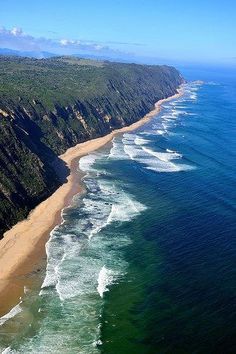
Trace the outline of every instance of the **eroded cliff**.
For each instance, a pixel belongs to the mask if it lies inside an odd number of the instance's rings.
[[[156,66],[102,62],[63,57],[42,60],[16,57],[0,57],[0,235],[20,219],[24,218],[33,207],[52,193],[66,178],[68,171],[58,156],[68,148],[80,142],[106,134],[116,128],[131,124],[142,117],[153,108],[155,101],[173,95],[183,80],[176,68],[165,66]]]

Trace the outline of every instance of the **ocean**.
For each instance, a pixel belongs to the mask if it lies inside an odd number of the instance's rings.
[[[47,272],[41,275],[43,284],[40,290],[25,289],[25,295],[21,302],[0,320],[0,347],[3,353],[133,354],[194,353],[236,353],[236,245],[235,241],[236,221],[236,71],[227,69],[192,69],[181,70],[188,82],[184,86],[184,96],[164,104],[161,113],[135,131],[116,136],[111,143],[81,159],[78,167],[84,174],[83,183],[87,193],[75,196],[73,206],[63,210],[63,223],[54,229],[46,246],[47,254]]]

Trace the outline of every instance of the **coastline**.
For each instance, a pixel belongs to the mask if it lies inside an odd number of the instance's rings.
[[[61,186],[47,199],[38,205],[35,209],[31,211],[27,219],[19,222],[4,234],[4,238],[0,242],[0,317],[6,313],[19,302],[24,293],[24,286],[32,281],[46,262],[46,254],[45,245],[49,238],[51,230],[62,221],[61,214],[62,209],[68,207],[71,203],[74,195],[82,192],[81,177],[78,173],[78,160],[82,157],[100,148],[110,142],[114,136],[137,129],[159,113],[163,103],[180,97],[183,93],[183,89],[181,87],[176,95],[157,101],[154,109],[138,121],[129,126],[115,130],[103,137],[98,138],[79,144],[69,149],[63,154],[59,156],[67,165],[70,170],[70,174],[67,179],[67,182]]]

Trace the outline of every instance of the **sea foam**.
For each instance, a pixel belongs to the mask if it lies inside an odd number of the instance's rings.
[[[96,250],[96,257],[90,256],[84,253],[86,249],[91,251],[95,244],[99,249],[99,253],[107,245],[103,242],[99,245],[96,240],[101,240],[103,236],[102,232],[109,225],[116,222],[120,223],[129,221],[140,214],[146,207],[141,203],[137,201],[130,195],[117,185],[109,180],[99,177],[94,179],[90,174],[95,172],[91,170],[91,165],[86,165],[90,172],[84,180],[84,182],[87,187],[87,194],[80,202],[80,206],[78,210],[78,216],[74,221],[74,226],[69,230],[66,223],[59,227],[54,229],[46,246],[48,258],[47,271],[41,290],[41,295],[45,295],[55,289],[61,301],[63,301],[80,296],[93,293],[98,277],[98,270],[102,267],[101,263],[104,256],[100,259]],[[66,234],[63,229],[67,230]]]
[[[21,302],[22,303],[21,301],[20,303],[15,306],[6,314],[0,318],[0,326],[1,326],[7,321],[14,317],[21,312],[22,312]]]
[[[108,287],[110,285],[114,282],[115,276],[114,270],[113,272],[112,270],[105,268],[107,267],[103,266],[99,273],[97,282],[98,282],[97,290],[101,298],[103,298],[104,294],[104,292],[106,292],[109,290]]]
[[[168,151],[162,152],[164,151],[155,151],[144,144],[144,146],[135,144],[135,139],[136,141],[135,135],[130,134],[123,137],[123,142],[124,146],[124,150],[131,159],[143,165],[147,169],[157,172],[177,172],[189,170],[193,168],[192,166],[185,164],[179,163],[177,164],[172,161],[174,160],[178,160],[182,159],[182,154],[172,151],[173,152]]]
[[[108,158],[111,159],[116,159],[123,160],[127,159],[127,155],[125,154],[122,142],[120,139],[115,137],[112,141],[112,149],[111,147],[110,152]]]

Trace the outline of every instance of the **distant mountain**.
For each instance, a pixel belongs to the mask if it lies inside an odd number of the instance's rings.
[[[102,61],[108,61],[124,63],[129,63],[146,64],[155,65],[160,63],[164,64],[166,63],[170,63],[170,61],[166,59],[156,58],[140,57],[133,55],[128,55],[122,56],[122,55],[114,57],[114,56],[94,54],[84,53],[76,53],[70,55],[71,57],[87,59]],[[63,55],[50,52],[42,51],[23,51],[15,50],[7,48],[0,48],[0,56],[15,56],[33,58],[40,59],[44,59],[61,56],[66,56],[68,55]]]
[[[60,54],[56,54],[51,52],[41,51],[25,51],[15,50],[7,48],[0,48],[0,56],[15,56],[32,58],[43,59],[60,56]],[[122,62],[125,63],[134,62],[138,60],[134,57],[125,58],[121,57],[114,57],[102,55],[87,54],[80,53],[76,53],[71,55],[71,57],[81,58],[88,59],[104,61]]]
[[[15,50],[7,48],[0,48],[0,55],[9,56],[15,56],[32,58],[43,59],[59,56],[61,55],[59,55],[54,53],[43,51],[23,51]],[[96,60],[120,62],[128,63],[133,61],[132,58],[128,59],[118,57],[114,58],[109,56],[103,56],[105,55],[99,56],[100,55],[87,54],[77,53],[71,55],[72,57],[88,59]]]
[[[17,56],[24,57],[35,58],[40,59],[54,57],[58,55],[56,54],[44,51],[23,51],[15,50],[7,48],[0,48],[0,55],[9,56]]]

